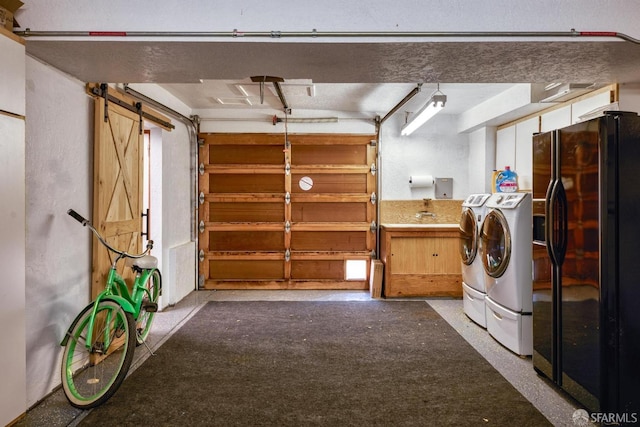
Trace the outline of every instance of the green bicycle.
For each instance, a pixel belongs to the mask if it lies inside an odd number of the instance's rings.
[[[107,401],[117,390],[125,379],[133,359],[136,346],[144,343],[150,331],[154,315],[158,308],[158,299],[161,294],[161,274],[157,267],[157,259],[149,254],[153,246],[153,241],[149,241],[146,249],[143,253],[135,255],[116,249],[109,245],[87,219],[71,209],[66,212],[83,225],[88,227],[102,244],[111,252],[117,255],[110,268],[106,281],[105,289],[75,318],[61,343],[64,348],[62,360],[62,384],[66,397],[74,407],[85,409],[93,408]],[[124,258],[132,259],[131,266],[135,273],[135,278],[131,292],[122,276],[116,271],[117,263]]]

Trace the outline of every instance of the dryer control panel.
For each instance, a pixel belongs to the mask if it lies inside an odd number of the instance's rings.
[[[495,193],[486,201],[486,207],[493,208],[512,209],[517,207],[528,195],[528,193],[513,193],[509,194],[501,193]]]

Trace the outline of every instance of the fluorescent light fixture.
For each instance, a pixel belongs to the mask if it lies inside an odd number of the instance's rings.
[[[436,92],[425,105],[418,112],[413,115],[412,119],[403,126],[401,130],[401,135],[405,136],[409,135],[425,123],[436,114],[443,109],[447,99],[446,95]]]

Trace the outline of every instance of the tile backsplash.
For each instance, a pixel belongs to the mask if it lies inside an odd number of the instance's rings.
[[[380,203],[380,224],[459,224],[463,200],[454,200],[428,199],[427,201],[423,200],[382,200]],[[421,212],[427,212],[435,215],[424,214],[418,215]]]

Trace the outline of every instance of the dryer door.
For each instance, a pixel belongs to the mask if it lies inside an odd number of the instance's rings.
[[[476,257],[477,253],[479,237],[478,236],[478,227],[473,210],[469,208],[464,208],[460,220],[460,234],[459,249],[462,263],[466,265],[471,265]]]
[[[482,263],[486,273],[493,278],[497,278],[503,275],[508,267],[511,251],[511,237],[507,221],[503,214],[498,210],[493,209],[487,214],[482,224],[481,237],[481,249]]]

